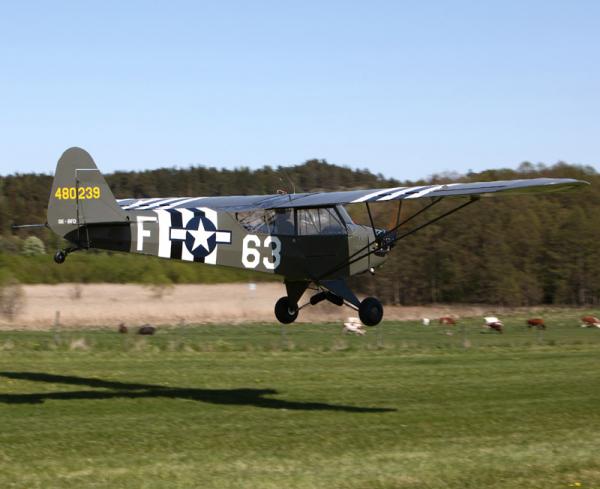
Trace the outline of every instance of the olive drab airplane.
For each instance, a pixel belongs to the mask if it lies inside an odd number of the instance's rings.
[[[302,308],[326,300],[340,306],[346,305],[358,311],[361,322],[370,326],[378,324],[383,316],[383,308],[379,300],[370,296],[360,301],[346,283],[350,276],[371,271],[382,265],[396,242],[421,229],[475,202],[484,195],[549,192],[574,188],[588,183],[571,179],[542,178],[523,180],[447,184],[346,191],[245,196],[148,198],[142,199],[116,199],[89,154],[81,148],[71,148],[64,153],[58,162],[49,201],[46,226],[71,243],[71,247],[57,252],[54,258],[57,263],[63,263],[68,254],[76,250],[97,249],[134,253],[212,265],[219,265],[276,274],[283,276],[287,294],[275,303],[275,315],[281,323],[292,323]],[[386,230],[377,228],[372,220],[371,204],[398,200],[397,217],[394,226]],[[441,201],[451,198],[459,203],[455,206],[418,226],[407,229],[406,224]],[[353,222],[344,206],[359,203],[365,205],[371,225],[360,225]],[[424,205],[410,217],[400,220],[401,201],[423,199]],[[299,300],[309,288],[314,290],[307,303],[300,306]]]

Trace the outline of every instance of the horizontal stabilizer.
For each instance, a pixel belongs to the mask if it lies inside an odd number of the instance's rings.
[[[15,230],[22,229],[29,229],[44,228],[48,227],[46,223],[43,224],[31,224],[17,225],[13,225],[12,224],[11,229]]]

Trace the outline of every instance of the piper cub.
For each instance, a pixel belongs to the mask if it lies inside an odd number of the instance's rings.
[[[383,305],[374,296],[359,300],[346,283],[350,276],[374,270],[383,264],[396,242],[425,227],[477,201],[483,195],[550,192],[575,188],[588,183],[571,179],[545,178],[474,183],[458,183],[346,191],[243,196],[148,198],[117,200],[89,154],[82,149],[74,147],[65,151],[58,162],[49,200],[46,226],[73,245],[56,253],[53,260],[62,264],[69,253],[77,250],[96,249],[135,253],[213,265],[220,265],[282,275],[287,293],[275,303],[275,316],[281,323],[293,323],[302,308],[326,300],[340,306],[345,305],[357,310],[361,321],[369,327],[378,324],[383,318]],[[398,210],[395,222],[390,229],[377,229],[372,218],[371,204],[398,200]],[[417,226],[405,228],[413,219],[441,202],[441,200],[464,198],[456,206]],[[344,206],[358,203],[365,204],[371,225],[359,225],[352,220]],[[400,220],[400,207],[403,200],[423,199],[425,205],[407,218]],[[299,305],[300,299],[309,287],[315,291],[306,304]]]

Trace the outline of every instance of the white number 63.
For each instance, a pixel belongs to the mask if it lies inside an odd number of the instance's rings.
[[[256,268],[260,262],[261,254],[257,248],[261,246],[261,241],[259,237],[255,235],[246,235],[243,240],[242,259],[242,264],[247,268]],[[281,259],[281,242],[278,237],[271,236],[267,236],[264,240],[262,247],[267,248],[270,252],[270,256],[264,257],[262,261],[264,267],[270,270],[274,270],[279,266]]]

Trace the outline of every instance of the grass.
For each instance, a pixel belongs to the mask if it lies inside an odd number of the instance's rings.
[[[361,338],[341,336],[339,325],[302,325],[286,327],[285,335],[274,325],[161,328],[155,337],[142,338],[100,330],[88,332],[0,332],[0,488],[214,488],[501,488],[600,487],[600,377],[598,373],[600,330],[580,329],[569,311],[554,312],[543,336],[522,327],[522,317],[509,318],[505,335],[480,334],[477,321],[466,321],[466,331],[447,336],[443,327],[391,322]]]

